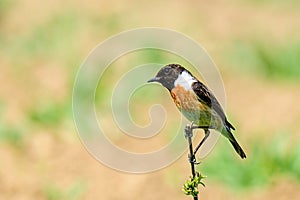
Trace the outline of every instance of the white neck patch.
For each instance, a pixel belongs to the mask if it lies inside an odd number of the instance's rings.
[[[178,77],[174,83],[175,88],[178,84],[179,85],[183,87],[187,90],[192,90],[192,85],[195,81],[196,82],[198,81],[186,71],[183,71]]]

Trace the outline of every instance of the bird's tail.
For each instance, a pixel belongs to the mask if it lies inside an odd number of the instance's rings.
[[[233,140],[229,139],[229,140],[237,153],[239,154],[242,159],[246,158],[246,154],[245,153],[241,147],[235,139],[233,136]]]
[[[234,137],[233,134],[232,134],[230,129],[231,129],[235,130],[233,126],[226,120],[227,123],[226,124],[224,129],[222,130],[222,134],[226,137],[227,137],[237,153],[239,154],[242,159],[246,158],[246,154],[245,153]]]

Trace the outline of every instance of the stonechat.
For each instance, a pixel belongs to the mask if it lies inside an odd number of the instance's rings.
[[[196,125],[206,130],[211,129],[215,129],[228,139],[234,148],[241,158],[246,158],[246,155],[243,150],[234,137],[231,131],[235,129],[231,123],[229,123],[223,110],[220,104],[217,99],[211,91],[201,82],[196,78],[187,70],[179,64],[168,64],[161,69],[154,78],[151,79],[147,82],[157,82],[161,84],[166,88],[167,88],[176,106],[187,119]],[[204,138],[200,144],[202,144],[206,140],[209,135],[209,131],[205,132],[206,133]],[[199,144],[197,151],[200,146]]]

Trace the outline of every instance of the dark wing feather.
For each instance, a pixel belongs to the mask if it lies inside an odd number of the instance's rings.
[[[198,81],[198,82],[193,83],[192,88],[195,92],[198,97],[198,100],[202,103],[210,107],[218,113],[218,114],[222,119],[227,131],[228,132],[226,136],[229,140],[233,146],[235,150],[240,156],[242,158],[246,158],[246,155],[241,147],[236,140],[232,134],[230,129],[236,130],[235,129],[227,120],[224,112],[221,106],[214,95],[212,93],[204,84]]]
[[[202,103],[210,107],[217,112],[217,113],[221,118],[223,121],[223,122],[227,128],[235,130],[235,129],[227,120],[224,112],[221,106],[216,98],[213,94],[204,84],[199,81],[193,83],[192,88],[198,97],[198,100]]]

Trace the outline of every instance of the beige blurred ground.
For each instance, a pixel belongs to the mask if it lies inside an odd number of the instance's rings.
[[[200,43],[206,48],[221,70],[227,94],[227,109],[237,125],[239,141],[248,149],[247,140],[261,133],[267,133],[259,136],[267,140],[274,133],[283,129],[288,132],[293,133],[292,138],[299,138],[300,107],[298,105],[300,99],[299,84],[266,80],[260,76],[242,73],[231,68],[222,54],[231,43],[237,40],[246,41],[256,37],[271,43],[284,43],[292,39],[299,39],[300,23],[299,4],[266,1],[262,2],[246,2],[237,0],[195,1],[186,2],[180,1],[123,1],[116,3],[110,3],[106,1],[50,1],[26,0],[14,2],[2,16],[0,37],[5,38],[7,51],[0,54],[0,98],[4,105],[3,123],[22,129],[26,134],[22,148],[16,148],[8,143],[2,142],[0,148],[0,199],[60,199],[60,197],[49,198],[49,187],[56,187],[54,193],[66,193],[79,186],[79,199],[190,199],[181,193],[181,187],[190,172],[185,155],[172,165],[160,171],[141,175],[124,174],[105,167],[92,158],[84,148],[77,137],[71,117],[58,126],[43,126],[29,122],[27,113],[32,107],[41,106],[48,102],[71,102],[72,86],[77,68],[92,48],[111,35],[132,28],[150,26],[170,28],[188,35]],[[300,196],[299,184],[292,179],[281,177],[271,185],[265,188],[241,192],[235,191],[228,186],[205,179],[207,187],[201,190],[201,199],[245,199],[249,200],[272,199],[295,199]],[[53,54],[43,50],[48,46],[41,46],[40,52],[31,56],[18,44],[30,37],[32,32],[45,25],[56,15],[68,16],[69,14],[79,16],[73,32],[72,26],[67,36],[57,38],[58,47],[53,47],[57,52]],[[74,199],[71,194],[64,197]],[[49,31],[49,39],[53,36]]]

